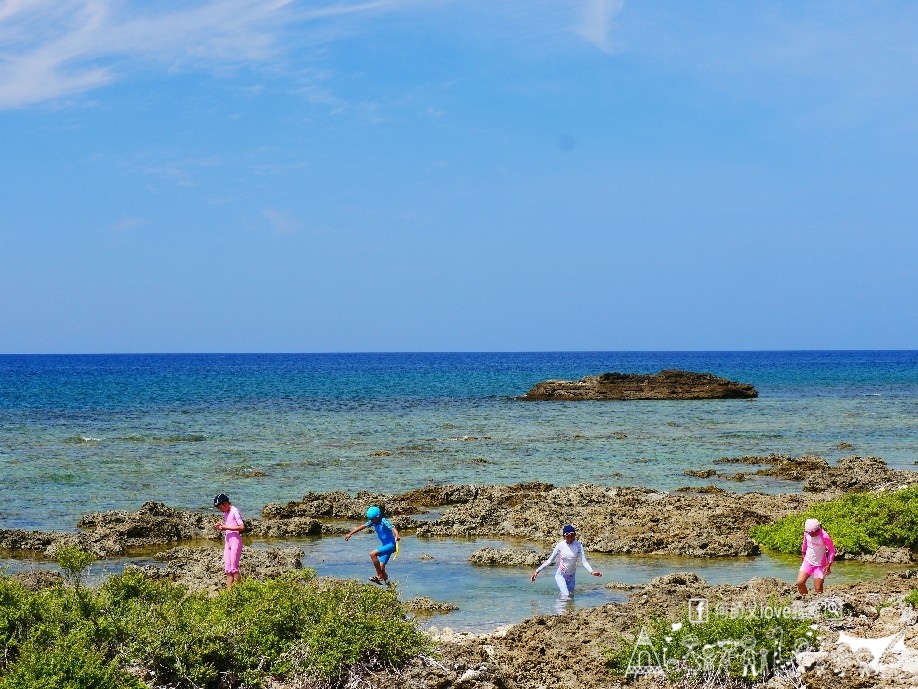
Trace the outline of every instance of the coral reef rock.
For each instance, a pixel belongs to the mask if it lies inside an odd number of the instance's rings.
[[[710,399],[746,399],[758,397],[758,392],[752,384],[736,382],[710,374],[676,370],[664,370],[654,375],[617,373],[613,372],[585,377],[575,381],[551,380],[537,383],[520,399],[541,401],[610,400],[687,400]]]

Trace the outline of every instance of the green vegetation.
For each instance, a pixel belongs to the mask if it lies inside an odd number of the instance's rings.
[[[792,615],[790,608],[779,604],[765,606],[751,611],[743,609],[711,613],[705,622],[691,622],[687,611],[677,623],[658,617],[649,619],[647,624],[634,639],[619,638],[618,648],[607,652],[607,664],[615,675],[636,677],[658,668],[671,680],[701,678],[707,681],[730,678],[734,683],[753,685],[774,674],[775,670],[787,662],[794,651],[819,646],[813,621]]]
[[[914,589],[908,594],[904,597],[904,602],[910,605],[914,608],[918,608],[918,589]]]
[[[835,500],[814,504],[802,514],[790,515],[771,525],[751,527],[750,537],[764,547],[786,553],[799,553],[802,541],[804,520],[811,517],[817,518],[832,538],[836,548],[846,554],[873,553],[881,546],[918,548],[918,484],[897,491],[878,494],[849,494]]]
[[[260,687],[268,675],[333,687],[343,684],[351,670],[395,665],[430,648],[430,640],[406,617],[393,592],[352,582],[311,583],[312,571],[263,582],[248,580],[213,598],[189,592],[176,584],[149,580],[138,570],[129,568],[97,589],[57,586],[36,592],[26,589],[11,577],[0,576],[0,689],[52,688],[57,689],[139,689],[148,685],[196,688]]]
[[[56,554],[56,559],[58,564],[64,572],[64,576],[68,582],[75,586],[80,586],[82,582],[82,577],[85,570],[95,559],[93,555],[84,551],[76,545],[65,545],[57,549]]]

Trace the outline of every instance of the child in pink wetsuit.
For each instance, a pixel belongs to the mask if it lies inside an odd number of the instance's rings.
[[[246,527],[238,509],[230,503],[228,496],[222,493],[215,497],[213,506],[225,514],[223,521],[215,523],[215,528],[224,532],[224,559],[226,578],[226,587],[228,591],[234,584],[240,581],[239,565],[242,549],[241,533]]]
[[[803,559],[799,572],[797,582],[798,591],[802,596],[808,593],[806,582],[811,575],[814,579],[814,588],[816,593],[823,593],[824,577],[830,574],[831,566],[835,558],[835,550],[833,542],[818,520],[812,518],[806,520],[804,527],[804,535],[801,548]]]

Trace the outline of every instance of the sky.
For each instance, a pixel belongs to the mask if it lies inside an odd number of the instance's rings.
[[[918,332],[918,2],[536,0],[0,0],[0,353],[669,350],[917,349]]]

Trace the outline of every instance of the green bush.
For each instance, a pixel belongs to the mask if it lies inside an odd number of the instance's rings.
[[[40,608],[34,594],[10,577],[0,575],[0,644],[3,652],[0,658],[0,673],[2,673],[7,663],[16,656],[19,648],[28,639],[30,630],[36,625],[40,618]]]
[[[835,500],[813,504],[802,514],[789,515],[771,525],[755,526],[750,529],[750,537],[764,547],[781,552],[796,554],[800,552],[803,535],[803,525],[806,518],[816,517],[832,538],[836,549],[846,554],[874,553],[880,546],[903,547],[918,550],[918,484],[894,492],[877,494],[849,494]]]
[[[789,607],[771,604],[751,613],[710,615],[706,621],[691,623],[687,612],[677,623],[660,617],[649,619],[647,624],[633,640],[620,636],[617,648],[606,652],[607,663],[613,673],[620,676],[638,676],[656,667],[670,679],[701,678],[706,681],[730,679],[735,682],[754,684],[774,674],[775,670],[788,661],[795,650],[818,646],[812,621],[791,614]],[[781,611],[776,616],[772,611]]]
[[[247,580],[213,598],[191,593],[174,583],[149,580],[139,570],[128,568],[120,575],[109,578],[99,589],[58,587],[31,593],[8,577],[0,577],[0,635],[5,663],[0,662],[0,689],[33,687],[122,689],[144,686],[124,670],[129,667],[143,668],[152,684],[180,687],[260,687],[267,676],[321,680],[332,686],[341,684],[355,665],[392,666],[430,648],[430,640],[406,617],[393,592],[353,582],[310,583],[311,571],[262,582]]]
[[[914,589],[908,594],[904,597],[904,602],[910,605],[914,608],[918,608],[918,589]]]
[[[18,658],[0,680],[0,689],[144,689],[145,685],[122,669],[93,646],[92,641],[79,629],[60,637],[51,645],[30,643],[23,648]]]
[[[56,552],[56,560],[58,564],[64,572],[65,578],[74,585],[79,586],[82,581],[82,577],[85,570],[95,559],[93,555],[83,550],[79,547],[71,544],[59,547]]]
[[[347,668],[358,664],[381,665],[396,665],[422,651],[430,650],[429,639],[412,624],[398,623],[404,614],[391,591],[347,582],[310,599],[304,611],[305,629],[297,644],[287,655],[297,674],[321,678],[343,678]],[[346,624],[341,623],[342,618],[348,619]]]

